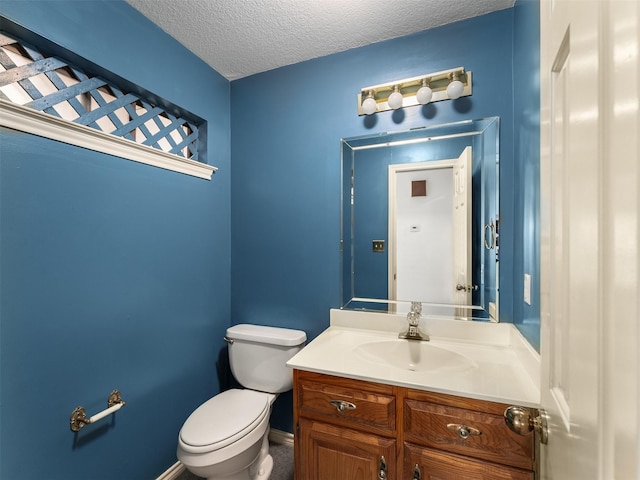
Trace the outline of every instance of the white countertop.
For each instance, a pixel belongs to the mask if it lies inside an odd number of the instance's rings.
[[[431,367],[426,371],[417,371],[370,361],[357,352],[358,346],[383,341],[395,341],[399,332],[407,328],[406,316],[380,313],[340,310],[331,310],[330,327],[312,341],[286,364],[291,368],[448,394],[537,408],[540,400],[539,381],[539,356],[513,325],[504,323],[470,322],[450,319],[424,318],[420,320],[420,329],[430,336],[429,346],[451,351],[462,356],[469,361],[466,367],[456,369]]]

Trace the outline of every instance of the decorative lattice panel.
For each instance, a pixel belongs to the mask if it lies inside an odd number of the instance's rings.
[[[63,119],[94,128],[103,132],[191,160],[198,161],[198,144],[199,134],[197,125],[145,100],[136,94],[124,92],[117,86],[98,77],[89,75],[81,69],[58,57],[45,55],[32,46],[4,32],[0,32],[0,98],[22,106],[37,110]]]

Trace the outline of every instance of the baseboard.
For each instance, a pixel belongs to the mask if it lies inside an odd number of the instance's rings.
[[[186,467],[179,461],[178,461],[170,467],[155,480],[176,480],[185,470],[186,472]]]
[[[282,431],[275,429],[270,429],[269,436],[269,442],[276,444],[280,444],[293,446],[294,442],[294,437],[292,433]],[[159,476],[156,480],[176,480],[187,468],[179,461],[178,461]]]
[[[269,434],[269,442],[274,443],[286,445],[293,446],[294,442],[294,435],[291,433],[271,428]]]

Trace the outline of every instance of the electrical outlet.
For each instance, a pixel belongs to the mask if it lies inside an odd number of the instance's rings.
[[[530,274],[524,274],[524,302],[529,305],[531,305],[531,278]]]

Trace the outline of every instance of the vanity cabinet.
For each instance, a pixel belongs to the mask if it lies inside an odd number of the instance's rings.
[[[298,370],[294,370],[294,404],[296,472],[296,480],[408,479],[436,480],[535,480],[536,455],[533,436],[520,436],[510,431],[505,425],[503,414],[508,405],[369,382]]]
[[[296,429],[296,440],[294,444],[296,460],[296,479],[323,480],[393,478],[398,465],[397,422],[397,387],[294,370],[294,413]]]

